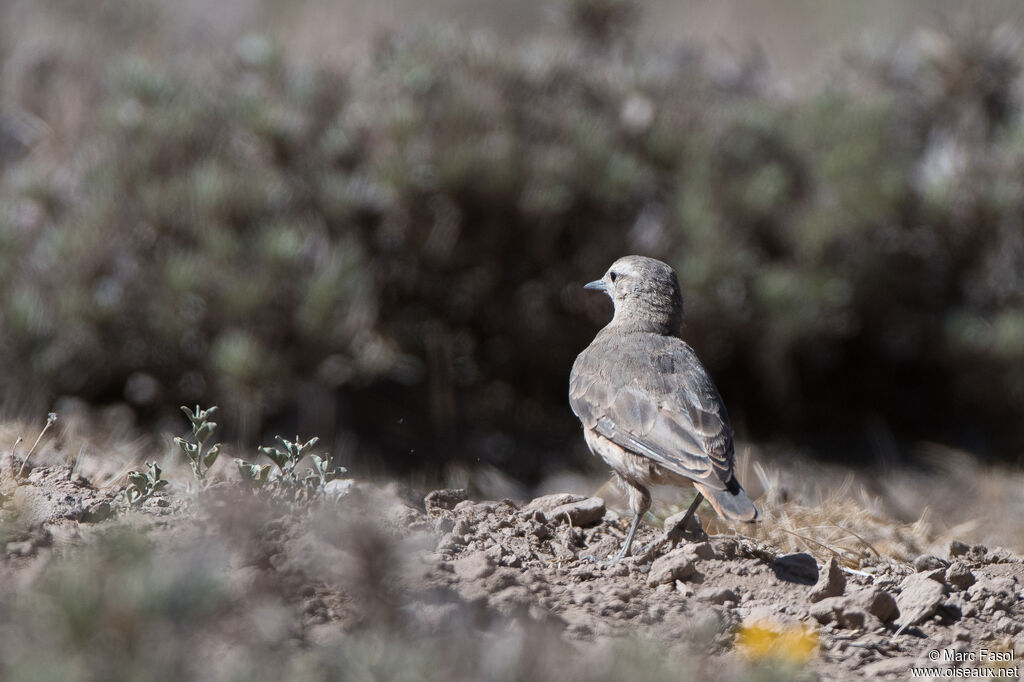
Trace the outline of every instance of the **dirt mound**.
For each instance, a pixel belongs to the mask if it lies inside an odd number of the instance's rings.
[[[668,643],[686,642],[693,651],[727,656],[735,650],[737,631],[771,622],[783,628],[810,625],[819,632],[821,651],[811,666],[827,678],[856,674],[907,676],[911,667],[935,665],[928,652],[936,651],[948,661],[983,650],[1013,650],[1013,638],[1024,629],[1024,562],[1009,553],[953,543],[950,560],[922,556],[913,565],[881,560],[862,569],[843,569],[829,555],[781,554],[772,547],[737,535],[704,538],[671,547],[662,533],[645,526],[638,538],[639,554],[614,564],[606,560],[617,550],[623,536],[622,523],[614,514],[588,515],[586,523],[572,523],[573,510],[596,508],[595,499],[538,499],[518,508],[513,502],[460,502],[452,509],[432,508],[428,517],[440,539],[431,560],[448,575],[446,583],[466,599],[483,601],[499,612],[543,613],[562,622],[566,637],[586,639],[633,634]]]
[[[391,679],[411,669],[424,679],[677,679],[683,669],[693,678],[744,679],[763,667],[797,678],[908,677],[913,666],[1013,667],[1024,643],[1024,561],[1004,551],[953,542],[948,557],[923,556],[910,564],[883,559],[855,568],[839,564],[833,556],[782,552],[768,544],[739,535],[708,536],[692,531],[674,545],[662,530],[643,525],[633,548],[637,555],[614,563],[627,524],[598,498],[559,494],[528,501],[473,501],[461,490],[437,490],[425,496],[398,486],[348,482],[319,504],[297,506],[224,483],[198,493],[172,492],[128,513],[112,491],[99,490],[64,467],[34,470],[25,482],[5,488],[5,514],[21,535],[8,534],[0,606],[6,606],[5,632],[34,627],[17,587],[31,585],[44,613],[62,613],[64,595],[54,577],[84,561],[93,573],[108,574],[111,585],[141,588],[137,614],[120,596],[97,597],[87,612],[76,611],[76,633],[87,629],[92,647],[125,638],[124,623],[134,613],[133,637],[163,642],[146,656],[166,657],[169,674],[219,679],[238,674],[240,662],[223,651],[245,650],[252,680],[370,669],[369,679]],[[114,552],[116,560],[96,559],[91,538],[127,530],[146,539]],[[182,585],[205,585],[206,595],[183,622]],[[22,661],[31,652],[16,636],[0,648],[5,660]],[[125,648],[89,658],[99,677]],[[168,623],[188,622],[179,648]],[[169,592],[167,613],[155,609],[162,584]],[[1005,658],[981,660],[983,650]]]

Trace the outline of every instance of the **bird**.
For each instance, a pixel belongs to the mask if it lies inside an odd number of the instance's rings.
[[[632,255],[617,259],[600,279],[584,285],[585,289],[605,292],[615,304],[613,318],[576,358],[569,378],[569,403],[581,423],[588,448],[612,468],[635,516],[615,562],[629,555],[637,528],[651,504],[651,484],[693,485],[698,492],[679,527],[684,529],[705,497],[719,515],[728,521],[756,522],[760,514],[736,478],[733,433],[722,397],[693,349],[682,338],[683,300],[676,272],[667,263],[648,257]]]

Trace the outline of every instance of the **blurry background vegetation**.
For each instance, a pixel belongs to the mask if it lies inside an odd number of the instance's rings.
[[[142,424],[180,429],[179,403],[221,404],[226,435],[252,441],[273,432],[319,435],[339,448],[350,469],[391,473],[461,462],[491,466],[526,481],[585,460],[566,394],[570,363],[611,315],[608,300],[580,289],[620,255],[643,252],[676,266],[688,304],[687,338],[710,367],[742,436],[808,444],[823,454],[892,459],[919,440],[933,440],[1018,462],[1024,447],[1024,118],[1021,106],[1024,18],[1017,2],[991,2],[944,14],[960,3],[776,3],[771,12],[737,2],[652,3],[645,13],[629,0],[572,0],[501,5],[450,0],[434,4],[232,1],[211,14],[202,2],[7,0],[0,1],[0,388],[8,414],[44,412],[67,395],[95,405],[129,404]]]

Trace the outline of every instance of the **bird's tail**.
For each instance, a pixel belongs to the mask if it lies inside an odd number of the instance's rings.
[[[723,519],[734,522],[755,522],[759,520],[759,512],[734,477],[724,490],[712,488],[699,482],[694,482],[694,486],[709,502]]]

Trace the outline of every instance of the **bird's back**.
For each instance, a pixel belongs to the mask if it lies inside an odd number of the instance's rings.
[[[734,451],[732,431],[724,404],[712,380],[692,348],[679,337],[645,332],[624,332],[610,325],[602,330],[588,347],[576,359],[570,377],[569,404],[584,426],[632,453],[648,458],[660,468],[694,481],[725,517],[750,521],[758,514],[734,477]]]
[[[661,409],[684,418],[709,451],[732,457],[732,431],[725,406],[715,385],[693,349],[680,337],[642,332],[620,333],[606,326],[576,359],[570,377],[570,403],[575,413],[587,426],[594,427],[601,416],[606,416],[618,395],[625,393],[641,403],[634,408],[635,418],[628,424],[643,429],[651,419],[647,411]]]

